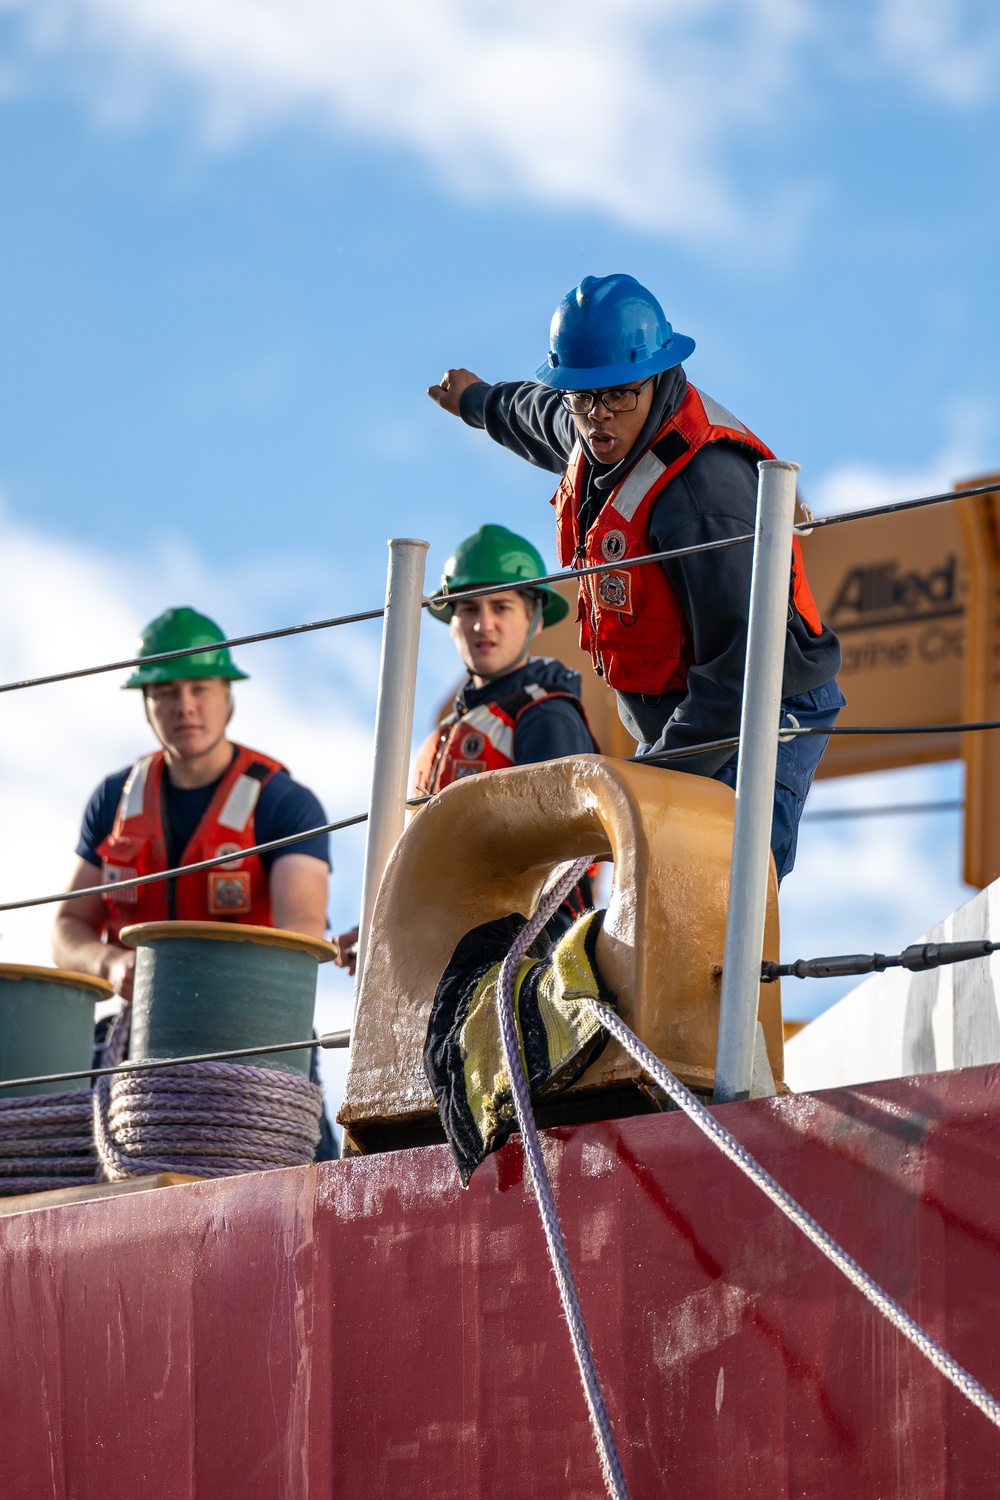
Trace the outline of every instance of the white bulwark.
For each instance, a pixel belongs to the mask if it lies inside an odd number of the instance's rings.
[[[785,1077],[792,1091],[800,1092],[1000,1061],[1000,953],[987,957],[914,974],[901,968],[872,976],[802,1030],[785,1045]],[[986,938],[1000,941],[1000,881],[986,888],[918,941],[936,942]]]

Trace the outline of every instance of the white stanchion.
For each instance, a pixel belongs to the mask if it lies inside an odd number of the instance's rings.
[[[416,672],[427,541],[395,538],[389,542],[389,559],[375,729],[373,776],[363,878],[356,971],[355,1004],[359,993],[373,908],[384,869],[403,830],[413,719]]]
[[[749,1097],[752,1079],[763,943],[785,641],[789,603],[790,571],[798,464],[769,459],[758,464],[759,478],[736,793],[736,805],[713,1100],[720,1102]]]

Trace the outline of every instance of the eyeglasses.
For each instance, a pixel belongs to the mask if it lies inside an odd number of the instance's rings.
[[[590,414],[599,400],[609,413],[621,413],[633,411],[637,408],[639,395],[646,384],[656,378],[651,375],[637,386],[628,388],[615,388],[592,391],[576,391],[564,393],[561,397],[562,403],[567,410],[576,415]]]

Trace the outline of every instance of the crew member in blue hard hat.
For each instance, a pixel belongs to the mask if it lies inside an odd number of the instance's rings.
[[[462,591],[536,578],[546,572],[542,556],[528,540],[499,525],[485,525],[461,543],[446,563],[439,590],[448,600],[429,609],[434,618],[447,624],[468,678],[456,698],[452,710],[426,738],[417,756],[411,795],[435,794],[454,781],[473,774],[597,751],[580,696],[581,675],[555,659],[529,656],[531,645],[541,630],[564,618],[570,606],[550,585],[464,597]],[[549,924],[550,936],[558,936],[593,902],[591,880],[587,875]],[[337,938],[344,965],[353,972],[357,929]]]
[[[755,526],[758,460],[774,455],[740,420],[688,382],[681,364],[694,350],[694,341],[672,329],[655,297],[631,276],[587,277],[562,300],[552,318],[549,355],[534,381],[487,383],[467,369],[451,368],[428,393],[440,406],[537,466],[562,475],[555,500],[562,565],[608,565],[607,569],[581,579],[581,643],[618,695],[620,715],[644,754],[703,745],[738,734],[748,618],[751,554],[749,544],[699,552],[633,570],[613,566],[630,557],[744,535]],[[783,689],[783,723],[830,729],[844,701],[835,678],[842,658],[836,636],[819,618],[796,541],[790,581]],[[779,879],[793,866],[799,818],[827,736],[800,736],[779,746],[772,843]],[[736,756],[726,747],[670,762],[672,768],[736,783]]]
[[[234,708],[230,684],[247,676],[232,660],[219,625],[189,608],[169,609],[144,629],[136,653],[140,657],[197,645],[207,648],[197,654],[138,666],[124,686],[141,691],[146,717],[161,747],[106,778],[94,792],[85,811],[71,889],[94,888],[94,894],[59,906],[52,938],[56,964],[108,979],[126,999],[131,991],[135,952],[116,942],[122,927],[137,922],[165,919],[225,921],[281,927],[319,938],[326,936],[326,905],[330,860],[328,835],[319,835],[286,849],[113,895],[100,892],[106,882],[178,867],[323,825],[328,820],[318,799],[273,758],[230,741],[226,733]]]

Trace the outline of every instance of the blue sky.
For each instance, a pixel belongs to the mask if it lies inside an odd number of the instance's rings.
[[[795,0],[639,0],[488,4],[481,0],[373,0],[362,8],[299,0],[0,0],[0,480],[5,538],[4,676],[121,651],[143,620],[169,602],[194,602],[240,632],[380,601],[388,536],[426,536],[435,577],[453,541],[490,519],[529,533],[551,560],[549,481],[434,409],[422,392],[450,362],[494,378],[529,375],[542,357],[552,306],[584,274],[626,269],[655,288],[676,326],[698,340],[691,375],[802,468],[802,493],[825,509],[914,491],[999,465],[997,99],[1000,24],[994,6],[933,0],[835,4]],[[959,902],[957,818],[915,824],[815,825],[785,892],[785,946],[798,952],[902,944]],[[243,654],[257,681],[242,692],[240,732],[288,758],[336,815],[364,804],[377,632],[365,629]],[[36,836],[6,884],[64,879],[78,810],[98,775],[146,747],[133,706],[109,683],[8,707],[7,749],[0,753],[0,816],[16,848],[32,797],[45,800],[45,851]],[[890,800],[955,792],[954,771],[825,786],[819,798]],[[418,728],[453,675],[445,632],[424,628]],[[342,840],[330,910],[345,923],[356,904],[359,838]],[[2,957],[36,956],[42,925],[0,929]]]

